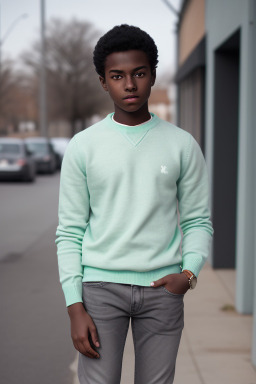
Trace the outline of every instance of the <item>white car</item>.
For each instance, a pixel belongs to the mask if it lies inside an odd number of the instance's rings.
[[[58,155],[58,157],[57,168],[60,169],[61,167],[62,162],[65,150],[70,140],[70,138],[66,137],[51,137],[50,140],[53,146],[54,150]]]

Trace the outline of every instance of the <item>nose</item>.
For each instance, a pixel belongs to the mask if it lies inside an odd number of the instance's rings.
[[[128,91],[133,91],[137,89],[136,82],[136,81],[132,76],[128,76],[126,77],[125,90]]]

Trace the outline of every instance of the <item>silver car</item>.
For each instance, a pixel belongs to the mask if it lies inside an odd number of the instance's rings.
[[[0,138],[0,179],[3,180],[17,180],[17,179],[31,182],[35,180],[36,174],[36,165],[31,153],[26,147],[23,139],[15,138]]]

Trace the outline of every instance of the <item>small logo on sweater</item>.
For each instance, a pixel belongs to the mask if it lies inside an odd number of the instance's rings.
[[[161,165],[161,173],[168,174],[167,167],[166,165]]]

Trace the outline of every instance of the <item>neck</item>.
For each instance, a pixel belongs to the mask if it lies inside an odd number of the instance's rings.
[[[115,105],[115,107],[114,120],[119,123],[131,126],[133,126],[144,123],[145,122],[151,118],[151,116],[148,110],[148,104],[145,104],[145,106],[139,110],[134,112],[127,112],[120,109]]]

